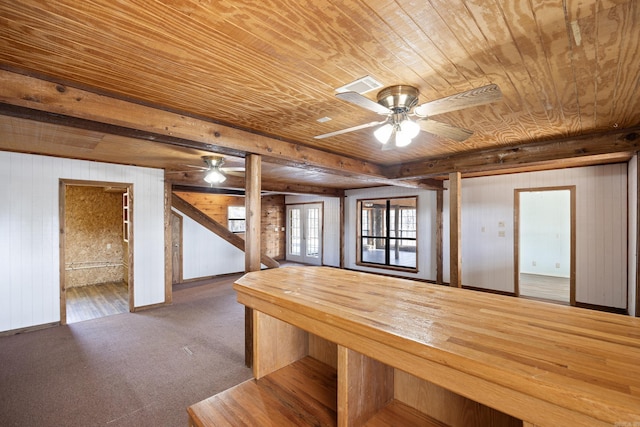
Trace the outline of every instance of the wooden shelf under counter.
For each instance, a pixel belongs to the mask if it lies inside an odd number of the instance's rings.
[[[334,368],[311,357],[307,356],[258,380],[252,379],[202,401],[188,408],[190,427],[225,426],[235,426],[239,424],[264,427],[301,426],[337,426],[337,374]],[[366,422],[366,427],[386,427],[391,425],[431,427],[441,427],[445,425],[398,401],[392,400]]]
[[[253,309],[254,334],[253,339],[255,384],[285,368],[283,372],[309,356],[334,368],[336,373],[336,422],[339,427],[369,425],[397,409],[402,414],[416,411],[427,419],[443,425],[486,426],[608,425],[626,423],[640,423],[640,378],[640,319],[484,293],[325,267],[289,267],[245,274],[235,285],[239,302]]]

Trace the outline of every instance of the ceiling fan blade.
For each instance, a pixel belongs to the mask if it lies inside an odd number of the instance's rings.
[[[224,174],[229,175],[241,177],[245,177],[245,167],[223,167],[219,169],[224,173]]]
[[[454,126],[441,122],[429,119],[418,120],[421,130],[435,135],[451,139],[456,141],[461,142],[470,137],[473,133],[472,131],[462,128]]]
[[[487,104],[501,99],[502,94],[498,86],[494,84],[481,87],[436,100],[424,103],[414,108],[415,115],[426,117],[476,106]]]
[[[374,112],[379,114],[383,114],[387,115],[393,112],[391,110],[376,102],[371,100],[360,94],[352,91],[342,92],[335,95],[340,99],[346,101],[363,108]]]
[[[364,124],[344,129],[324,134],[320,135],[314,136],[315,139],[322,139],[335,136],[346,133],[362,129],[373,127],[382,124],[386,122],[386,120],[381,121],[377,121]]]

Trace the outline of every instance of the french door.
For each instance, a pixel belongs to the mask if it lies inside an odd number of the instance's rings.
[[[316,265],[322,265],[322,213],[323,207],[322,203],[313,203],[309,204],[287,205],[287,244],[286,259],[290,261]]]

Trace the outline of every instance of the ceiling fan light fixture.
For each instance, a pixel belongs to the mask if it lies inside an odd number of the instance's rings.
[[[217,167],[213,167],[212,169],[208,171],[204,178],[204,180],[208,183],[212,185],[215,184],[219,184],[225,181],[226,179],[225,175],[221,172],[219,171]]]
[[[421,129],[418,123],[407,118],[405,118],[400,124],[401,132],[406,134],[409,139],[415,138],[419,133]]]
[[[377,140],[382,144],[386,144],[390,139],[394,130],[394,128],[392,124],[388,123],[386,123],[374,131],[374,135]]]
[[[404,147],[408,145],[412,142],[412,138],[408,132],[402,129],[395,132],[395,146],[398,147]]]

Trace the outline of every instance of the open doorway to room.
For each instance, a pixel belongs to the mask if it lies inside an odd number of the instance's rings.
[[[60,202],[61,324],[66,324],[131,311],[133,304],[132,255],[130,248],[132,241],[132,186],[128,184],[84,181],[60,180]]]
[[[541,299],[564,304],[575,305],[575,186],[564,187],[519,189],[515,189],[515,228],[514,232],[515,276],[515,292],[517,296]]]

